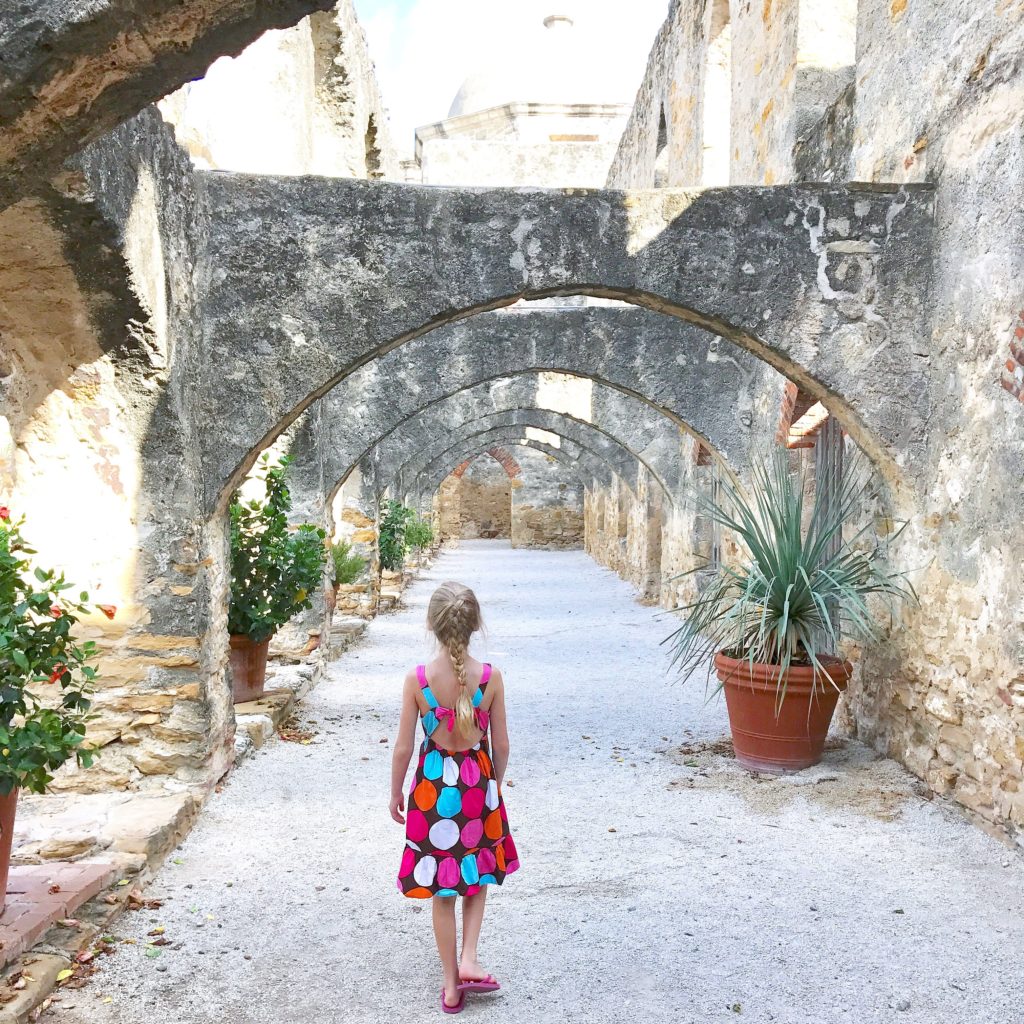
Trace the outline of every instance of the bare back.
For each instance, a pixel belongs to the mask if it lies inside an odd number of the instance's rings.
[[[455,709],[460,693],[458,678],[449,660],[444,657],[437,657],[425,666],[425,674],[431,691],[442,709]],[[429,734],[438,745],[450,750],[457,751],[470,749],[481,741],[486,732],[486,728],[474,727],[467,735],[457,721],[443,718]],[[484,664],[468,656],[465,660],[466,693],[478,711],[488,713],[494,698],[494,690],[486,685],[481,698],[477,697],[485,671]],[[422,717],[433,710],[424,694],[421,690],[415,697]]]

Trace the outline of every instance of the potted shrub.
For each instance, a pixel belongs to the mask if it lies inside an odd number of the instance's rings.
[[[696,496],[697,512],[736,534],[742,555],[736,564],[712,566],[693,602],[680,609],[686,620],[669,638],[673,661],[685,678],[705,668],[710,655],[725,693],[737,761],[751,769],[773,772],[797,770],[819,762],[837,701],[852,672],[852,665],[841,656],[840,635],[859,643],[878,642],[881,634],[868,603],[873,598],[891,614],[902,600],[917,598],[903,574],[888,572],[882,564],[878,542],[868,541],[868,526],[844,540],[842,524],[853,521],[868,483],[864,473],[848,469],[827,501],[818,488],[808,516],[804,504],[804,475],[791,472],[786,453],[781,451],[754,468],[752,499],[724,478],[716,496]]]
[[[429,522],[415,513],[406,527],[405,536],[408,546],[417,552],[418,557],[422,556],[423,550],[429,548],[434,539],[434,531]]]
[[[408,549],[407,530],[415,515],[414,511],[398,501],[388,500],[381,510],[378,540],[381,570],[393,573],[401,572]]]
[[[90,695],[97,675],[92,664],[98,653],[94,642],[77,642],[72,629],[87,611],[88,594],[81,593],[76,601],[68,593],[72,588],[61,573],[31,567],[30,557],[36,552],[26,544],[21,532],[24,520],[12,521],[7,507],[0,507],[0,910],[6,893],[15,811],[19,790],[44,794],[56,769],[72,758],[85,768],[91,764],[95,753],[83,744],[90,715]],[[112,619],[114,607],[102,604],[97,608]]]
[[[291,460],[286,457],[274,463],[265,455],[259,476],[265,487],[264,500],[241,501],[237,494],[230,506],[231,549],[231,590],[229,611],[230,661],[234,702],[239,703],[258,699],[264,691],[269,643],[276,631],[300,611],[310,608],[316,588],[321,587],[326,554],[324,530],[307,524],[291,530],[287,521],[292,499],[284,477]]]
[[[366,559],[354,552],[350,540],[341,540],[330,545],[330,569],[332,580],[332,587],[328,601],[329,607],[332,612],[336,606],[339,589],[343,586],[350,586],[357,581],[365,569],[367,564]]]

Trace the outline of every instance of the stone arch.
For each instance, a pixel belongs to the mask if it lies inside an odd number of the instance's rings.
[[[399,457],[410,457],[424,449],[424,438],[449,436],[454,423],[460,426],[499,414],[531,414],[533,426],[554,431],[563,421],[575,431],[592,430],[623,451],[625,456],[647,466],[661,488],[672,497],[679,492],[679,470],[682,435],[673,423],[646,405],[616,391],[595,385],[590,389],[591,413],[585,418],[544,406],[536,374],[523,374],[513,378],[503,378],[459,392],[405,420],[372,447],[371,451],[395,453],[389,457],[393,465]],[[353,464],[344,465],[349,456],[346,452],[342,459],[331,457],[325,477],[330,481],[340,468],[343,472],[330,498],[347,476]]]
[[[610,483],[616,478],[608,467],[571,441],[563,439],[563,447],[558,448],[538,439],[517,437],[514,431],[507,428],[497,427],[463,443],[463,447],[454,446],[451,451],[438,454],[419,474],[420,490],[414,497],[421,503],[438,488],[440,483],[452,470],[452,459],[481,454],[496,443],[529,447],[560,462],[586,486],[586,480],[580,473],[581,466],[593,473],[594,478]],[[453,455],[453,451],[459,451],[461,455]]]
[[[5,33],[5,79],[0,90],[0,107],[5,128],[4,146],[0,150],[0,208],[59,170],[62,161],[91,141],[190,80],[201,77],[218,56],[238,53],[268,29],[289,27],[313,12],[331,9],[335,0],[274,0],[273,4],[230,0],[183,0],[175,4],[146,0],[129,4],[115,1],[91,5],[86,13],[71,17],[69,5],[58,5],[45,17],[23,17]]]
[[[743,353],[723,353],[721,339],[677,320],[634,307],[487,314],[454,324],[390,352],[354,372],[308,410],[321,409],[325,429],[326,477],[341,480],[363,452],[391,433],[404,420],[449,400],[456,393],[515,374],[551,371],[589,378],[602,386],[640,400],[693,435],[732,466],[741,469],[756,438],[770,435],[776,423],[766,412],[762,418],[751,398],[752,394],[781,392],[785,379]],[[635,416],[645,418],[644,409],[637,408]]]
[[[511,480],[521,475],[521,467],[516,459],[503,447],[496,446],[483,453],[494,459],[504,470],[507,476]],[[457,466],[452,475],[460,478],[468,470],[472,463],[478,456],[474,456],[469,459],[465,460]]]
[[[499,429],[518,430],[520,437],[529,437],[528,428],[553,434],[585,451],[606,466],[614,478],[620,478],[630,491],[634,490],[639,461],[634,454],[614,440],[589,425],[573,421],[563,415],[541,410],[514,410],[482,416],[454,427],[431,443],[412,450],[404,446],[375,452],[371,458],[374,462],[377,479],[404,492],[411,490],[417,477],[428,462],[455,449],[470,438]],[[603,476],[606,483],[611,477]]]
[[[256,178],[231,174],[199,174],[211,218],[199,274],[204,286],[203,406],[218,429],[207,431],[206,478],[221,483],[210,508],[222,502],[263,445],[359,365],[446,324],[528,298],[581,294],[626,300],[698,325],[757,355],[824,402],[863,449],[896,480],[896,460],[920,446],[929,398],[928,383],[913,354],[925,313],[933,201],[929,187],[787,185],[771,189],[741,188],[652,192],[464,190],[311,178]],[[218,414],[223,381],[234,381],[240,391],[229,415]],[[874,390],[879,379],[896,390],[891,406]],[[253,323],[261,325],[256,359],[251,339]]]

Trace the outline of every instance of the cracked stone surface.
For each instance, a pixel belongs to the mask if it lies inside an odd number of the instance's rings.
[[[748,776],[730,758],[724,707],[696,681],[684,686],[668,677],[662,640],[672,620],[635,602],[632,588],[579,552],[511,551],[504,542],[468,542],[444,554],[404,596],[402,610],[371,622],[365,643],[336,662],[299,711],[312,742],[268,744],[234,774],[146,895],[164,899],[163,908],[122,918],[117,927],[137,945],[123,945],[85,990],[65,991],[43,1020],[71,1024],[378,1022],[437,1020],[438,977],[427,906],[400,898],[393,886],[402,837],[386,810],[391,745],[403,672],[428,653],[423,623],[427,598],[436,582],[458,577],[479,590],[489,633],[480,650],[507,673],[513,749],[505,797],[524,868],[491,896],[481,955],[505,985],[498,996],[476,998],[465,1012],[513,1024],[529,1021],[743,1021],[968,1024],[1016,1019],[1019,1001],[1012,983],[1024,937],[1024,863],[943,805],[921,798],[917,781],[893,763],[854,743],[834,742],[820,768],[776,781]],[[146,932],[161,926],[171,943],[146,956]]]

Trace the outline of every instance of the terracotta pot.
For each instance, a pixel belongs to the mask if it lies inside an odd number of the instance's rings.
[[[5,902],[10,864],[14,825],[18,795],[18,789],[14,788],[8,795],[0,797],[0,912],[2,912]]]
[[[247,635],[231,635],[230,640],[230,665],[232,680],[233,700],[235,704],[258,700],[264,693],[270,639],[255,644]]]
[[[778,704],[779,666],[737,660],[719,652],[713,661],[724,687],[736,759],[747,769],[779,774],[809,767],[821,761],[825,741],[841,690],[845,689],[853,668],[850,663],[836,658],[823,658],[835,685],[821,676],[815,684],[813,668],[802,665],[790,666],[786,676],[786,692],[780,708]]]

